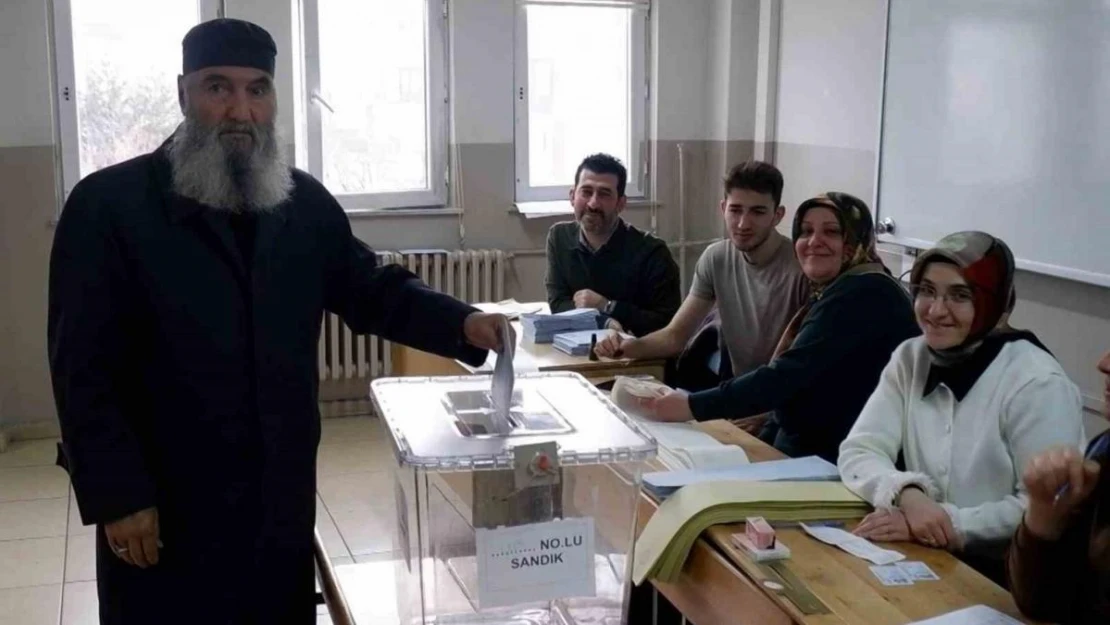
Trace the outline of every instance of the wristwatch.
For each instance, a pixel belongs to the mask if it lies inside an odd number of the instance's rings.
[[[608,300],[602,308],[601,312],[606,315],[610,315],[611,316],[616,305],[616,300]]]

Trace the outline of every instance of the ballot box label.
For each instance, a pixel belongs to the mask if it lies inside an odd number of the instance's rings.
[[[592,516],[503,528],[476,530],[480,608],[487,608],[569,597],[595,596],[596,592],[594,561],[594,521]]]

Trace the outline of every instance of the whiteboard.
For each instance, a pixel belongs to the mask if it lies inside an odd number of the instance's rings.
[[[893,219],[894,233],[879,236],[882,241],[925,249],[945,235],[960,230],[984,230],[1007,241],[1023,269],[1110,287],[1110,0],[889,0],[882,112],[876,197],[879,220]]]

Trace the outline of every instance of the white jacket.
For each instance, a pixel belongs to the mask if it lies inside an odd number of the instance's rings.
[[[1006,344],[963,399],[958,402],[949,388],[942,383],[926,397],[923,391],[930,367],[930,355],[923,337],[908,340],[896,349],[875,390],[839,451],[838,466],[844,485],[879,509],[893,507],[895,498],[907,485],[917,485],[946,508],[965,548],[1009,540],[1021,521],[1027,500],[1021,478],[1025,465],[1037,454],[1055,445],[1074,445],[1081,450],[1085,441],[1080,393],[1053,357],[1024,339]],[[901,473],[894,468],[899,452],[903,453],[907,471]]]

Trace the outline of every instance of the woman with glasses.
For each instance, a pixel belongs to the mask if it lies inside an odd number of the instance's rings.
[[[1070,625],[1103,625],[1110,622],[1110,476],[1110,430],[1094,439],[1083,456],[1070,446],[1050,450],[1038,456],[1026,467],[1023,480],[1029,496],[1029,504],[1011,547],[1008,560],[1008,574],[1014,598],[1024,614],[1033,619]],[[1106,376],[1104,402],[1110,418],[1110,352],[1098,364],[1099,371]]]
[[[1001,584],[1005,548],[1021,520],[1026,500],[1021,474],[1033,456],[1057,444],[1078,449],[1083,442],[1081,396],[1052,355],[1031,332],[1011,329],[1007,320],[1015,304],[1013,255],[1003,241],[982,232],[962,232],[945,237],[917,260],[910,274],[915,316],[924,336],[906,341],[894,353],[875,390],[840,449],[839,470],[845,485],[878,508],[854,530],[861,536],[882,541],[912,541],[953,552]]]
[[[643,399],[638,406],[647,417],[663,421],[675,421],[743,418],[741,425],[789,456],[817,455],[835,463],[840,445],[867,400],[893,350],[907,339],[918,334],[907,293],[882,263],[877,252],[871,213],[863,201],[846,193],[830,192],[803,202],[794,215],[792,236],[798,261],[813,290],[812,300],[794,316],[780,340],[771,363],[712,389],[690,394],[678,390],[657,399]]]

